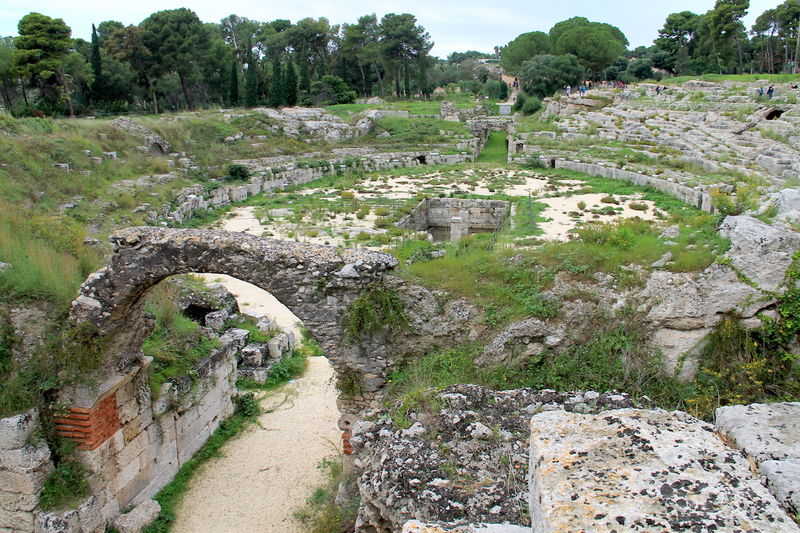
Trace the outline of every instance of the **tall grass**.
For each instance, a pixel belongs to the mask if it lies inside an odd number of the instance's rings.
[[[34,300],[49,300],[64,309],[76,297],[78,288],[87,275],[96,268],[99,254],[83,245],[83,231],[79,225],[62,217],[36,217],[15,207],[4,200],[0,200],[0,261],[10,263],[10,267],[0,271],[0,293],[6,297],[25,301]]]
[[[506,134],[503,132],[491,132],[486,144],[480,154],[477,161],[480,162],[504,164],[507,159],[507,151]]]

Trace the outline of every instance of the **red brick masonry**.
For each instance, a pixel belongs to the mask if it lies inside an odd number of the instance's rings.
[[[350,440],[353,434],[349,431],[343,431],[342,433],[343,451],[345,455],[350,455],[354,452]]]
[[[112,436],[121,426],[119,420],[115,394],[110,394],[91,408],[69,407],[69,415],[55,415],[56,430],[58,435],[66,437],[78,443],[78,447],[83,450],[91,450],[95,449]]]

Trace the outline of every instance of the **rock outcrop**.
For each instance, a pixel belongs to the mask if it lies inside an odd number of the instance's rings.
[[[585,531],[750,531],[784,533],[800,531],[797,526],[751,473],[749,463],[736,450],[726,447],[716,435],[714,427],[681,412],[623,409],[595,415],[560,412],[543,413],[534,416],[531,425],[531,519],[534,532]]]
[[[529,420],[537,411],[566,410],[580,412],[597,412],[605,409],[632,406],[628,395],[590,392],[562,393],[526,389],[498,392],[475,385],[456,385],[430,397],[423,403],[434,407],[429,411],[421,407],[404,414],[408,428],[402,429],[388,420],[362,421],[355,427],[352,438],[361,504],[356,531],[395,533],[410,519],[451,522],[525,525],[528,505],[527,480]]]

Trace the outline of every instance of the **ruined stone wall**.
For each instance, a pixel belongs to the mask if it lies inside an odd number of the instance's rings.
[[[304,184],[331,175],[341,174],[351,170],[361,170],[368,172],[423,165],[456,164],[475,160],[481,149],[477,139],[473,139],[460,146],[464,150],[458,154],[440,154],[436,152],[382,153],[364,154],[357,157],[339,158],[316,162],[314,166],[303,166],[292,160],[283,164],[265,167],[259,160],[239,160],[234,163],[247,165],[256,174],[248,183],[239,185],[224,185],[207,193],[202,186],[196,186],[186,189],[178,196],[171,209],[164,217],[167,222],[179,224],[190,218],[197,209],[213,209],[242,201],[251,196],[292,186]]]
[[[0,419],[0,531],[13,533],[34,531],[35,510],[39,502],[39,494],[46,478],[54,469],[47,444],[37,434],[39,421],[37,409],[33,409],[24,413]]]
[[[163,388],[156,400],[149,386],[146,364],[124,377],[109,390],[96,403],[112,402],[117,414],[118,430],[98,445],[91,447],[80,445],[75,457],[88,469],[91,496],[76,509],[62,513],[35,512],[37,531],[57,531],[61,533],[79,533],[100,531],[127,507],[147,501],[171,481],[181,466],[186,463],[223,421],[234,412],[232,397],[235,391],[236,371],[235,355],[240,346],[235,342],[225,342],[223,337],[223,345],[197,368],[198,378],[182,388],[171,385]]]
[[[635,185],[652,187],[699,209],[708,212],[713,213],[712,197],[706,189],[701,187],[693,188],[673,182],[651,176],[603,165],[577,162],[560,159],[555,159],[553,168],[565,169],[605,178],[626,181]]]

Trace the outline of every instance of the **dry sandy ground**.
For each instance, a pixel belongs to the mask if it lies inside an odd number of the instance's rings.
[[[261,405],[270,410],[259,418],[261,428],[254,424],[244,434],[225,445],[222,457],[212,461],[199,471],[179,508],[173,530],[177,533],[236,533],[253,532],[276,533],[304,533],[305,527],[293,518],[293,513],[303,507],[308,497],[325,482],[322,472],[316,467],[322,459],[338,454],[340,447],[340,434],[337,428],[336,392],[329,363],[324,357],[309,358],[309,368],[302,378],[265,398]]]
[[[547,240],[565,241],[569,239],[569,232],[577,226],[579,222],[608,222],[637,217],[647,220],[656,220],[654,202],[642,200],[638,196],[627,196],[625,201],[622,196],[614,196],[620,201],[619,205],[603,203],[599,200],[606,194],[583,194],[566,197],[542,198],[536,200],[547,204],[548,208],[542,212],[541,216],[550,221],[538,223],[544,233],[539,238]],[[596,216],[589,210],[594,209],[601,209],[607,206],[619,207],[623,210],[615,215],[602,215]],[[630,209],[630,203],[634,201],[648,205],[648,209],[644,211]],[[586,202],[586,211],[581,211],[577,204],[581,201]],[[582,216],[578,218],[570,217],[569,212],[579,212]]]
[[[306,529],[293,518],[293,513],[302,508],[315,489],[325,483],[324,475],[317,467],[322,460],[340,453],[341,445],[332,368],[325,357],[312,357],[305,374],[295,382],[265,396],[261,405],[268,411],[259,418],[260,427],[254,424],[243,434],[224,446],[221,457],[206,464],[196,475],[178,510],[173,531],[180,533],[224,533],[228,532],[303,533]],[[274,317],[283,329],[293,329],[299,340],[298,320],[293,314],[268,293],[254,286],[227,276],[205,274],[207,280],[221,283],[237,296],[241,310],[246,313],[261,312]],[[263,228],[254,217],[250,207],[235,210],[234,215],[224,221],[223,229],[261,234]]]

